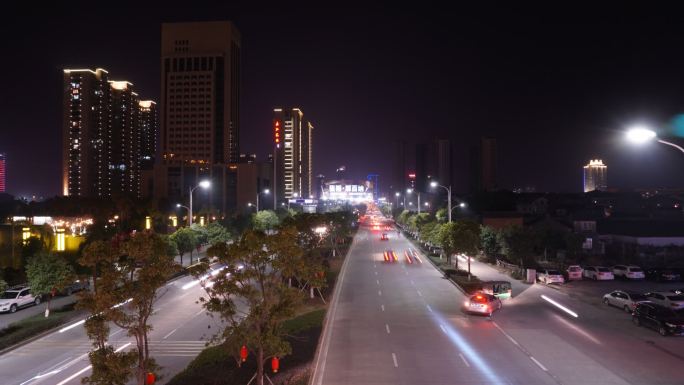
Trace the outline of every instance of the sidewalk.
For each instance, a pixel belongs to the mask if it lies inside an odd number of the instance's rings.
[[[195,248],[192,253],[192,262],[193,264],[198,262],[200,258],[206,257],[206,252],[210,245],[205,245],[200,248],[199,254]],[[183,261],[182,266],[185,267],[190,266],[191,254],[187,253],[183,255]],[[176,263],[181,264],[180,256],[176,255],[175,260]]]
[[[473,259],[471,262],[471,273],[483,281],[506,281],[511,282],[512,292],[513,297],[517,296],[534,285],[524,283],[515,279],[508,275],[500,272],[495,268],[485,263]],[[463,270],[467,270],[467,261],[459,260],[459,268]]]

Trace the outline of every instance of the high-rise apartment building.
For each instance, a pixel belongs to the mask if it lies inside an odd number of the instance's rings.
[[[140,118],[140,155],[142,160],[141,165],[141,169],[146,170],[151,170],[154,165],[156,157],[157,145],[158,120],[157,107],[155,102],[150,100],[143,100],[139,102]]]
[[[589,163],[583,167],[583,183],[584,193],[597,190],[598,191],[603,191],[607,190],[607,167],[600,158],[595,160],[591,159]]]
[[[276,182],[276,200],[289,199],[296,197],[303,197],[308,198],[314,195],[313,186],[313,124],[303,119],[304,113],[298,108],[287,109],[279,108],[274,108],[274,136],[276,152],[275,178]]]
[[[498,187],[497,182],[497,142],[495,138],[487,137],[482,137],[477,147],[471,148],[471,189],[473,192],[484,191],[493,191]]]
[[[6,158],[5,154],[0,153],[0,193],[5,193],[6,191]]]
[[[71,196],[106,197],[120,193],[140,197],[140,172],[144,159],[141,151],[143,138],[142,131],[145,126],[148,132],[157,132],[155,110],[141,105],[131,83],[126,81],[110,81],[106,70],[99,68],[95,70],[85,69],[65,69],[63,76],[63,194]],[[145,124],[141,120],[144,116],[148,119]],[[151,106],[154,102],[144,103]]]
[[[235,208],[236,168],[230,168],[239,161],[239,138],[240,118],[239,114],[240,86],[241,37],[236,27],[229,21],[163,23],[161,33],[161,100],[160,111],[161,133],[161,158],[155,167],[154,188],[156,198],[187,199],[188,191],[202,179],[209,179],[212,183],[208,201],[197,200],[195,203],[224,211]]]
[[[448,139],[439,139],[434,142],[432,173],[433,173],[432,177],[440,184],[444,186],[451,186],[453,182],[452,179],[452,152],[451,141]]]
[[[407,187],[408,170],[407,167],[407,145],[405,141],[396,141],[394,144],[394,161],[392,175],[393,178],[391,187],[392,193],[399,192],[403,194]]]

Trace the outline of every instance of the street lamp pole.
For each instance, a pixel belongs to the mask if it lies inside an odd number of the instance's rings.
[[[201,187],[205,189],[210,187],[210,181],[206,180],[202,180],[197,186],[193,187],[195,188],[191,187],[189,189],[189,198],[188,217],[188,221],[190,227],[192,225],[193,213],[193,193],[197,188]]]
[[[451,203],[451,186],[447,187],[439,184],[438,183],[433,181],[432,183],[431,181],[431,187],[439,187],[443,188],[447,191],[448,205],[448,222],[451,223],[452,221],[452,208],[453,210]]]
[[[420,192],[417,192],[417,200],[418,210],[418,214],[422,213],[421,212],[420,196]]]

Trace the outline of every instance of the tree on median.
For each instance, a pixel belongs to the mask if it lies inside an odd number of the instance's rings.
[[[192,252],[198,244],[198,240],[196,234],[191,228],[185,227],[179,229],[175,232],[169,236],[169,239],[174,242],[177,248],[180,259],[180,264],[183,265],[183,257],[185,253],[190,252],[190,264],[192,264]]]
[[[275,212],[271,210],[262,210],[254,214],[253,219],[253,225],[254,229],[262,231],[266,231],[271,230],[277,226],[279,222],[279,220]]]
[[[228,266],[227,273],[217,275],[213,285],[205,288],[208,297],[199,298],[207,310],[218,315],[225,326],[214,338],[214,342],[227,343],[234,356],[239,352],[239,347],[245,345],[255,355],[257,366],[256,381],[257,385],[264,385],[264,365],[271,357],[283,357],[291,352],[291,346],[284,340],[283,321],[293,316],[302,296],[298,289],[289,287],[283,274],[284,266],[297,258],[303,252],[297,243],[297,232],[294,227],[281,228],[278,233],[267,235],[261,231],[249,230],[244,233],[239,240],[230,245],[221,244],[210,248],[207,255],[218,256],[220,262]],[[197,276],[202,276],[205,272],[198,268],[192,272]],[[299,275],[298,271],[289,273]]]
[[[62,290],[72,283],[75,277],[72,267],[62,258],[52,253],[40,252],[30,259],[26,269],[27,278],[32,291],[36,297],[45,294],[47,295],[45,317],[49,317],[51,299],[55,293]]]

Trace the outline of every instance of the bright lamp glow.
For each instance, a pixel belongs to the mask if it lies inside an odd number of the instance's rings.
[[[211,186],[211,182],[207,180],[204,180],[199,183],[199,186],[205,189],[210,187]]]
[[[433,188],[438,186],[438,183],[436,181],[432,181],[430,184],[431,188],[432,186]]]
[[[398,193],[397,191],[395,194],[396,197],[399,197],[400,195],[399,191]]]
[[[411,193],[413,192],[413,189],[409,188],[405,191],[410,194]]]
[[[180,208],[181,206],[180,202],[179,204],[178,202],[176,205],[177,208]]]
[[[463,208],[466,207],[466,204],[462,202],[462,203],[459,204],[459,207]]]
[[[270,192],[270,190],[268,189],[266,189],[262,192],[265,194],[269,194]]]
[[[640,127],[635,127],[627,131],[626,135],[628,140],[634,143],[641,144],[652,140],[656,138],[656,133],[652,130],[645,127],[639,126]]]

